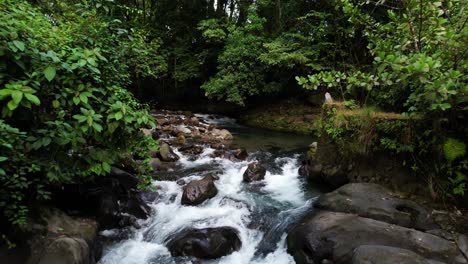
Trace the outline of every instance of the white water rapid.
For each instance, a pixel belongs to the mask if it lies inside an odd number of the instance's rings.
[[[310,209],[315,196],[305,191],[303,180],[298,176],[299,156],[294,154],[274,157],[272,153],[255,153],[249,157],[249,161],[232,161],[220,158],[214,158],[210,156],[214,150],[206,147],[204,151],[196,160],[191,160],[188,156],[176,151],[180,158],[181,171],[188,170],[202,166],[217,169],[220,179],[214,182],[219,192],[216,196],[197,206],[189,206],[181,205],[183,187],[172,181],[154,181],[153,185],[157,191],[157,196],[149,205],[153,208],[151,218],[140,221],[141,229],[131,228],[125,231],[121,230],[106,230],[101,232],[101,236],[114,237],[120,232],[126,232],[125,238],[119,242],[113,242],[106,246],[100,264],[148,264],[191,263],[191,258],[173,258],[164,244],[171,236],[186,228],[199,228],[229,226],[236,229],[242,242],[242,246],[240,250],[222,258],[208,261],[197,261],[193,263],[256,264],[283,264],[294,263],[294,259],[286,251],[286,232],[291,225],[297,222],[300,217]],[[252,184],[242,183],[242,176],[248,165],[252,160],[257,160],[266,165],[267,171],[264,181]],[[196,171],[183,178],[186,182],[201,178],[207,173]],[[268,161],[262,160],[266,156]]]

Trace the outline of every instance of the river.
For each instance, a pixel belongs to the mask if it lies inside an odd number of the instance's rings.
[[[242,242],[242,246],[240,250],[222,258],[203,262],[208,263],[241,264],[246,263],[285,264],[295,262],[287,252],[285,242],[287,230],[305,214],[310,211],[314,200],[320,194],[320,190],[308,188],[298,174],[299,165],[306,146],[313,141],[313,137],[274,132],[245,127],[237,124],[234,119],[204,115],[196,115],[204,122],[227,128],[234,136],[233,146],[246,148],[250,154],[247,161],[233,161],[226,159],[212,157],[213,149],[206,147],[201,155],[195,160],[175,150],[180,157],[178,168],[170,173],[181,175],[186,182],[202,178],[207,172],[218,172],[219,180],[215,182],[218,192],[215,197],[197,206],[181,206],[181,200],[183,187],[172,181],[160,181],[156,180],[152,183],[158,194],[147,200],[152,209],[152,214],[148,219],[139,221],[140,229],[132,228],[126,230],[125,239],[106,244],[100,264],[140,264],[201,263],[200,261],[184,257],[172,257],[164,244],[171,236],[186,228],[199,228],[228,226],[236,229]],[[242,176],[248,165],[252,160],[257,160],[268,169],[263,181],[251,184],[243,183]],[[101,236],[114,237],[124,230],[103,230]]]

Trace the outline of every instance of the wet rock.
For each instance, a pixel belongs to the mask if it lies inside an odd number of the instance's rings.
[[[424,258],[412,251],[404,249],[392,247],[384,246],[372,246],[367,245],[363,246],[359,246],[354,252],[352,259],[352,264],[367,264],[371,263],[388,264],[428,264],[429,262]]]
[[[230,227],[216,227],[218,228],[192,229],[183,231],[171,239],[167,242],[167,246],[173,256],[191,256],[202,259],[214,259],[231,254],[231,253],[240,249],[241,247],[241,241],[236,230]]]
[[[177,133],[190,134],[191,132],[191,130],[185,126],[184,125],[180,125],[176,127],[175,132]]]
[[[466,235],[458,235],[456,243],[457,244],[459,249],[468,261],[468,236]]]
[[[91,263],[90,258],[90,250],[86,242],[82,239],[78,238],[63,237],[55,240],[47,247],[41,256],[39,261],[36,263],[41,264],[86,264]]]
[[[448,240],[453,241],[454,241],[454,235],[444,230],[440,229],[436,229],[432,230],[426,231],[426,233],[432,234]]]
[[[190,118],[186,118],[185,120],[185,124],[187,125],[194,126],[198,126],[199,124],[200,123],[198,118],[196,117],[192,117]]]
[[[127,190],[130,189],[137,188],[139,181],[137,177],[125,171],[115,167],[111,167],[111,176],[116,179],[118,180],[119,184],[123,186],[123,188]]]
[[[180,132],[177,136],[177,144],[181,145],[185,145],[186,144],[186,140],[185,136],[181,133]]]
[[[181,203],[184,205],[197,205],[202,203],[206,200],[211,198],[217,195],[218,191],[214,183],[215,179],[211,176],[207,176],[200,180],[196,180],[192,181],[186,185],[183,189],[183,193]]]
[[[142,198],[142,197],[139,192],[134,192],[129,195],[129,196],[127,200],[122,202],[121,207],[123,208],[122,211],[126,212],[124,213],[130,214],[140,219],[145,219],[150,215],[151,209],[145,202]]]
[[[247,169],[244,173],[243,176],[243,181],[246,182],[250,182],[263,180],[266,173],[266,168],[263,166],[258,162],[254,162],[249,164]]]
[[[232,140],[233,138],[232,134],[227,130],[225,129],[219,129],[215,128],[210,132],[217,138],[219,138],[223,140]]]
[[[320,173],[312,175],[308,179],[312,181],[323,183],[333,188],[337,188],[349,182],[348,174],[350,167],[350,163],[344,156],[340,154],[338,147],[332,144],[327,144],[329,145],[324,145],[317,148],[315,153],[316,159],[317,168],[320,168]],[[311,164],[314,166],[316,164]]]
[[[439,228],[434,222],[429,211],[415,202],[398,198],[393,195],[390,191],[380,185],[369,183],[352,183],[343,186],[332,192],[321,196],[315,205],[317,207],[324,210],[356,214],[360,216],[374,219],[397,225],[426,231]]]
[[[169,120],[163,117],[156,117],[155,120],[158,125],[163,126],[169,124]]]
[[[204,147],[199,145],[195,145],[191,144],[192,145],[189,145],[179,148],[179,151],[183,152],[182,153],[194,155],[199,155],[204,152]]]
[[[101,252],[101,245],[96,241],[97,231],[97,223],[89,219],[77,218],[72,218],[56,208],[41,208],[39,215],[40,221],[34,220],[28,226],[33,228],[27,232],[32,232],[32,237],[29,241],[31,255],[26,263],[28,264],[87,264],[95,263],[100,256]]]
[[[234,157],[240,160],[246,160],[249,154],[248,153],[245,148],[239,148],[241,149],[237,149],[233,151]]]
[[[184,179],[180,179],[176,181],[177,184],[181,186],[185,185],[186,183]]]
[[[98,221],[103,228],[112,228],[119,227],[120,215],[119,200],[117,194],[110,191],[106,191],[100,195],[100,199],[98,201],[97,210],[97,214],[96,216]]]
[[[328,259],[334,262],[343,263],[350,263],[353,256],[353,251],[360,246],[369,245],[374,245],[394,247],[409,250],[417,253],[424,258],[449,263],[467,263],[460,253],[455,243],[436,236],[419,231],[351,214],[322,211],[316,213],[312,216],[307,217],[304,221],[289,232],[287,240],[288,246],[288,252],[293,255],[297,263],[319,263],[324,259]]]
[[[161,161],[172,162],[179,160],[181,158],[176,154],[174,153],[170,146],[166,143],[162,143],[160,146],[159,155],[159,157]]]
[[[311,160],[304,160],[298,170],[299,175],[305,178],[309,181],[320,181],[320,177],[322,169],[322,166]]]

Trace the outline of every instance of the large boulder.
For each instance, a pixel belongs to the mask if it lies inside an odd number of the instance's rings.
[[[41,255],[39,259],[38,264],[87,264],[96,263],[90,259],[90,250],[87,243],[83,239],[79,238],[62,237],[55,240],[47,246]]]
[[[314,164],[311,164],[312,168],[308,171],[312,172],[318,170],[316,174],[309,174],[308,180],[319,182],[323,183],[333,188],[337,188],[349,182],[348,174],[350,169],[352,168],[350,161],[342,154],[337,146],[332,144],[324,144],[326,145],[321,145],[316,149],[315,158]]]
[[[435,223],[428,210],[414,202],[396,197],[388,190],[380,185],[369,183],[352,183],[343,186],[332,192],[321,196],[315,205],[317,207],[324,210],[356,214],[360,216],[371,218],[393,224],[425,231],[439,228]]]
[[[429,261],[412,251],[404,249],[392,247],[384,246],[375,246],[365,245],[363,246],[359,246],[354,252],[352,259],[352,264],[369,264],[373,263],[386,264],[428,264]]]
[[[176,154],[174,153],[170,146],[166,143],[162,143],[160,146],[159,153],[158,157],[159,157],[161,161],[169,162],[173,162],[178,160],[181,158]]]
[[[318,182],[322,180],[320,178],[321,176],[322,166],[311,160],[304,160],[298,170],[299,175],[305,178],[309,181],[314,181]]]
[[[89,219],[71,217],[59,210],[54,208],[41,208],[38,218],[30,221],[25,230],[32,235],[29,241],[30,249],[30,256],[26,264],[93,264],[99,259],[101,252],[101,245],[96,241],[97,231],[97,223]]]
[[[334,263],[350,263],[354,254],[354,249],[364,245],[376,245],[394,247],[416,252],[421,256],[427,259],[449,263],[467,263],[466,259],[461,255],[455,243],[433,235],[419,231],[351,214],[324,211],[320,211],[309,217],[289,232],[287,240],[289,253],[294,256],[297,263],[322,263],[323,260],[328,260]]]
[[[173,237],[167,244],[167,246],[173,256],[191,256],[203,259],[214,259],[231,254],[231,253],[240,249],[241,245],[241,241],[236,230],[230,227],[218,227],[216,228],[193,229],[185,230]]]
[[[251,182],[263,180],[265,176],[266,172],[266,168],[258,162],[256,161],[257,162],[250,163],[248,166],[247,170],[244,172],[243,177],[243,181],[246,182]]]
[[[214,183],[215,178],[209,175],[200,180],[196,180],[192,181],[186,185],[183,189],[183,193],[181,203],[184,205],[196,205],[200,204],[209,199],[217,195],[218,191]]]

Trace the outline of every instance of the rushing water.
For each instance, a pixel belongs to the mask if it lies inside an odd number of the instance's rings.
[[[293,258],[286,251],[285,239],[288,228],[310,209],[314,199],[320,192],[305,189],[304,183],[298,174],[300,155],[304,147],[312,141],[310,138],[281,133],[268,132],[243,127],[236,124],[233,119],[208,117],[200,115],[203,120],[222,126],[229,127],[235,138],[234,144],[244,147],[253,152],[247,161],[232,161],[225,159],[210,157],[214,149],[206,148],[197,160],[193,160],[177,151],[181,158],[179,162],[181,167],[176,173],[183,175],[186,182],[201,178],[209,171],[220,171],[219,178],[215,183],[219,193],[215,197],[197,206],[181,206],[182,187],[171,181],[154,181],[153,184],[157,190],[158,195],[148,202],[153,209],[153,215],[148,219],[140,222],[141,228],[126,230],[127,235],[124,240],[107,245],[102,259],[101,264],[191,263],[190,258],[173,258],[165,246],[165,241],[176,233],[188,227],[197,228],[229,226],[238,230],[242,245],[240,250],[217,260],[203,261],[203,263],[230,263],[234,264],[253,263],[276,263],[281,264],[294,263]],[[267,173],[264,180],[258,183],[246,184],[242,182],[242,176],[251,160],[258,160],[267,167]],[[111,238],[123,230],[106,230],[100,234]]]

